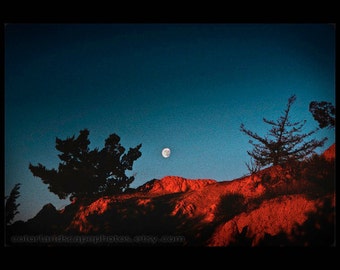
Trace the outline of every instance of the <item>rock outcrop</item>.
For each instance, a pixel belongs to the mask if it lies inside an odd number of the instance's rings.
[[[167,176],[159,180],[154,179],[127,193],[99,198],[95,200],[79,200],[58,211],[52,204],[46,205],[35,217],[25,222],[17,222],[7,228],[7,235],[35,235],[40,234],[94,237],[96,245],[156,245],[207,246],[292,246],[311,246],[315,245],[328,246],[334,245],[335,211],[335,190],[322,186],[326,182],[317,177],[312,181],[303,177],[297,180],[280,166],[275,166],[263,170],[255,174],[228,181],[217,181],[209,179],[187,179],[176,176]],[[329,163],[335,161],[335,144],[323,153]],[[325,172],[320,176],[329,179],[336,176],[331,172]],[[65,245],[72,245],[73,241],[68,241]]]
[[[181,192],[186,192],[190,190],[198,190],[203,188],[210,184],[214,184],[218,181],[209,179],[187,179],[182,177],[174,176],[167,176],[159,180],[155,179],[148,182],[138,188],[137,190],[143,192],[147,192],[151,194],[165,194]]]
[[[329,148],[324,151],[323,156],[324,156],[326,160],[331,161],[335,159],[336,155],[336,144],[332,144]]]

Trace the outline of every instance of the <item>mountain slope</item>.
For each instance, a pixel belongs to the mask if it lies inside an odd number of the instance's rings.
[[[11,235],[33,235],[76,236],[89,237],[85,239],[96,239],[95,243],[102,245],[168,245],[191,246],[265,246],[316,245],[329,246],[334,244],[335,198],[334,182],[335,178],[334,164],[335,156],[335,146],[331,146],[319,157],[293,167],[270,167],[255,174],[230,181],[219,182],[209,179],[192,180],[176,176],[167,176],[159,180],[154,179],[128,193],[91,200],[78,200],[61,210],[56,210],[53,205],[47,205],[33,218],[25,222],[18,222],[9,227],[7,233]],[[80,244],[70,240],[57,244],[68,245]],[[41,241],[29,244],[42,245]],[[323,165],[324,171],[317,167]]]
[[[258,208],[248,212],[244,212],[221,225],[217,228],[208,243],[209,246],[228,246],[241,244],[248,240],[248,245],[254,246],[263,245],[275,245],[273,239],[277,239],[281,236],[281,241],[275,241],[280,246],[289,245],[307,245],[312,238],[300,239],[304,233],[310,233],[320,229],[319,223],[312,224],[311,228],[306,228],[298,232],[298,228],[303,228],[308,219],[318,214],[317,211],[324,208],[326,203],[330,203],[331,207],[335,207],[335,198],[327,197],[315,200],[308,200],[304,195],[290,195],[288,196],[283,196],[269,200],[264,201]],[[324,244],[331,245],[334,239],[331,234],[324,238]],[[328,216],[332,219],[336,217]],[[270,237],[273,241],[269,241]]]

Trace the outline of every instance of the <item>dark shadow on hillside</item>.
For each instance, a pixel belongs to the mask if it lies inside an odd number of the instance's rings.
[[[215,214],[218,218],[218,222],[223,223],[221,222],[226,222],[242,212],[246,211],[247,207],[246,203],[245,202],[245,197],[241,194],[237,193],[233,193],[231,194],[227,194],[221,197],[218,205],[216,209],[216,214]]]
[[[301,225],[295,225],[290,236],[283,232],[273,236],[268,234],[260,241],[259,246],[303,246],[328,247],[335,246],[335,209],[332,205],[331,199],[327,198],[328,199],[324,199],[323,204],[316,212],[311,212],[307,214],[307,220]]]
[[[28,246],[45,245],[44,238],[46,239],[50,236],[53,236],[62,234],[71,222],[75,214],[79,207],[79,205],[75,204],[71,204],[65,207],[64,211],[62,213],[55,208],[52,204],[46,204],[38,213],[34,218],[30,219],[25,222],[21,221],[18,221],[9,226],[6,227],[6,245],[11,246]]]
[[[206,226],[200,226],[202,217],[191,218],[181,214],[172,215],[179,192],[175,194],[169,194],[156,197],[144,204],[140,205],[140,198],[131,198],[112,205],[107,211],[100,215],[94,214],[87,217],[88,223],[91,224],[92,229],[83,235],[104,235],[110,237],[115,236],[121,237],[122,241],[113,239],[102,243],[97,243],[97,245],[123,246],[178,246],[203,245],[203,239],[206,234]],[[79,232],[69,230],[68,234],[79,234]]]

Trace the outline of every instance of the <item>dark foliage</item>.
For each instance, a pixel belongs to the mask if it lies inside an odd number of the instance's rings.
[[[261,168],[252,158],[248,164],[247,162],[245,163],[250,174],[251,175],[255,174],[260,171]]]
[[[59,196],[61,200],[71,195],[70,200],[74,197],[81,198],[97,197],[124,192],[134,180],[134,176],[127,177],[125,170],[132,170],[133,164],[141,155],[140,149],[142,145],[140,144],[134,148],[130,148],[128,152],[124,153],[125,149],[120,143],[120,137],[115,134],[111,134],[105,141],[105,145],[102,150],[96,149],[90,151],[89,146],[90,142],[88,138],[89,130],[85,129],[80,131],[79,137],[72,136],[64,140],[56,138],[56,149],[61,152],[58,156],[61,161],[57,169],[48,169],[40,163],[36,166],[29,164],[29,168],[34,176],[40,177],[45,184],[49,185],[49,190]]]
[[[232,247],[236,246],[247,247],[251,247],[252,242],[253,240],[252,238],[247,236],[248,228],[249,228],[248,225],[244,227],[243,227],[241,232],[236,232],[235,238],[234,241],[231,242],[230,246]]]
[[[309,106],[309,110],[312,114],[315,120],[319,123],[319,127],[322,128],[326,128],[324,127],[330,128],[334,128],[335,126],[335,121],[336,115],[335,108],[330,102],[322,101],[320,102],[312,101]]]
[[[18,208],[21,205],[16,202],[17,199],[20,195],[20,191],[19,191],[21,183],[17,183],[13,188],[11,191],[10,195],[6,198],[5,209],[5,218],[6,224],[11,224],[15,216],[19,213]]]
[[[314,155],[302,163],[301,164],[301,168],[302,178],[309,182],[312,186],[312,190],[308,194],[317,198],[322,195],[329,194],[335,192],[335,162],[326,160],[323,156]]]
[[[256,143],[251,140],[248,142],[254,146],[253,151],[246,151],[252,159],[253,158],[257,167],[263,167],[269,165],[280,165],[292,160],[301,160],[313,154],[315,149],[322,146],[327,139],[326,137],[321,140],[312,139],[309,141],[304,141],[318,130],[316,129],[307,133],[301,133],[306,121],[290,122],[289,119],[289,113],[292,105],[296,99],[295,94],[288,99],[287,107],[282,116],[276,121],[263,118],[264,122],[272,126],[267,135],[263,137],[259,136],[258,134],[246,129],[242,123],[240,129],[244,133],[257,141],[259,143]]]
[[[335,164],[334,160],[328,160],[323,157],[316,154],[302,161],[293,160],[287,163],[282,167],[282,171],[274,177],[272,177],[268,174],[263,174],[261,177],[261,182],[266,188],[265,194],[263,194],[262,199],[270,199],[278,196],[296,194],[304,194],[313,199],[319,198],[325,195],[335,193]]]
[[[221,197],[221,198],[216,210],[216,216],[221,218],[223,222],[224,221],[227,221],[231,219],[237,215],[243,212],[247,209],[247,206],[245,202],[245,197],[241,194],[237,193],[233,193],[231,194],[227,194]]]

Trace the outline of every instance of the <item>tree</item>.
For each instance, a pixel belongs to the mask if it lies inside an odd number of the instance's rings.
[[[323,101],[319,102],[315,101],[311,101],[309,106],[309,110],[312,114],[315,120],[319,123],[319,127],[322,128],[328,127],[329,128],[334,128],[335,126],[335,107],[329,102]]]
[[[128,152],[124,153],[125,149],[120,143],[120,137],[116,134],[112,134],[106,139],[104,148],[100,150],[96,148],[90,151],[89,146],[90,142],[88,138],[89,131],[84,128],[76,139],[74,135],[63,140],[56,138],[56,149],[61,152],[58,156],[61,161],[57,169],[48,169],[40,163],[36,167],[29,163],[29,168],[33,175],[41,178],[44,183],[49,185],[49,190],[57,195],[61,199],[65,199],[69,194],[71,200],[74,198],[96,197],[121,193],[128,189],[130,184],[134,181],[134,176],[127,177],[125,170],[132,170],[133,164],[141,155],[140,149],[142,145],[141,143],[134,148],[130,148]]]
[[[245,128],[243,122],[240,127],[240,131],[244,133],[257,141],[258,144],[249,139],[249,143],[253,145],[254,149],[251,151],[247,151],[248,155],[253,158],[256,166],[263,167],[271,164],[276,165],[281,165],[292,160],[300,160],[312,154],[317,147],[321,147],[328,138],[324,138],[320,141],[315,139],[305,142],[305,139],[315,133],[318,129],[302,134],[301,132],[306,122],[305,120],[291,123],[289,120],[289,113],[292,105],[296,99],[295,94],[288,99],[287,106],[282,116],[276,121],[263,118],[264,122],[272,126],[268,133],[264,138],[255,133]]]
[[[16,209],[21,205],[16,203],[17,198],[20,196],[20,192],[19,191],[21,183],[17,183],[13,188],[11,191],[10,195],[5,198],[6,200],[5,206],[6,224],[11,224],[16,214],[17,215],[20,212]]]

